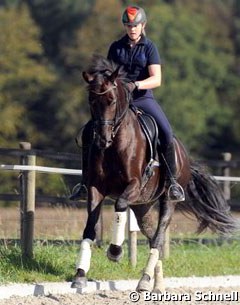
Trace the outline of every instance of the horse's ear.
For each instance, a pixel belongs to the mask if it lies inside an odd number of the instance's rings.
[[[93,81],[94,77],[90,74],[84,71],[85,72],[82,72],[83,79],[88,83],[91,83],[89,82]]]
[[[120,64],[117,68],[108,78],[113,84],[114,82],[118,76],[119,74],[119,72],[121,68]]]

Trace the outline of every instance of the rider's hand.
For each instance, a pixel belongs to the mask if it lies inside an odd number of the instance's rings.
[[[127,82],[126,86],[129,92],[131,93],[136,89],[136,85],[135,82],[132,81],[128,83]]]

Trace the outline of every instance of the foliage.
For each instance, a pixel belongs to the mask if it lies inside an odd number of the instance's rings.
[[[220,48],[213,43],[206,18],[201,14],[197,12],[194,13],[185,6],[177,5],[173,8],[172,5],[164,4],[166,5],[157,6],[152,11],[149,28],[151,36],[156,43],[161,51],[163,63],[163,86],[155,93],[162,104],[168,115],[178,136],[182,139],[193,152],[197,153],[204,144],[203,139],[207,142],[209,133],[217,136],[228,123],[231,116],[231,110],[220,101],[218,92],[228,77],[229,67],[233,61],[233,54]],[[161,19],[156,18],[161,14]]]
[[[107,0],[104,2],[100,0],[96,0],[91,13],[89,16],[75,32],[72,40],[68,39],[68,44],[64,45],[62,50],[68,66],[79,66],[79,68],[86,67],[86,63],[88,63],[93,53],[98,53],[104,55],[106,55],[111,42],[116,39],[119,35],[119,27],[113,26],[119,23],[121,11],[121,6],[113,0]]]
[[[10,147],[15,145],[21,139],[27,139],[35,143],[40,135],[36,132],[35,127],[31,121],[31,115],[35,105],[35,102],[41,99],[45,91],[49,90],[55,79],[55,75],[52,73],[44,56],[39,39],[40,32],[30,17],[28,10],[26,6],[21,6],[21,8],[4,8],[0,9],[0,24],[3,30],[0,37],[0,67],[1,71],[0,80],[0,104],[1,108],[0,117],[1,122],[0,139],[0,145]]]
[[[65,0],[53,1],[49,2],[48,0],[26,0],[31,10],[33,16],[42,29],[42,39],[46,53],[50,57],[53,62],[59,63],[60,59],[59,55],[61,52],[61,48],[67,43],[69,38],[71,38],[71,35],[75,28],[82,24],[89,15],[93,6],[94,0],[89,1],[79,0],[78,1],[72,0]]]
[[[233,38],[234,49],[235,59],[234,64],[232,68],[232,72],[229,76],[230,81],[226,83],[229,89],[228,91],[231,103],[230,105],[233,109],[234,115],[232,122],[232,126],[233,132],[237,140],[236,146],[238,147],[238,144],[240,140],[240,135],[239,131],[240,127],[240,123],[238,115],[240,110],[240,102],[239,104],[240,96],[240,88],[239,84],[240,70],[240,2],[236,0],[233,3],[233,15],[231,19],[232,23],[232,30],[231,35]],[[235,76],[236,74],[237,78]]]

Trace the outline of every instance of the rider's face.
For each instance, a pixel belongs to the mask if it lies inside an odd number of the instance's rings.
[[[141,24],[139,24],[135,26],[129,25],[125,25],[125,27],[127,34],[131,40],[137,42],[140,38],[141,35],[144,28],[144,25],[140,23]]]

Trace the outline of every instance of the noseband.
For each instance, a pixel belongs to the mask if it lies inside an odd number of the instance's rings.
[[[112,126],[111,131],[111,137],[112,139],[115,137],[118,130],[121,124],[122,120],[126,114],[128,109],[128,106],[119,116],[119,110],[117,106],[114,119],[110,120],[105,120],[97,119],[93,120],[94,130],[95,135],[96,133],[96,128],[99,126]],[[101,92],[97,92],[93,90],[90,91],[97,95],[100,96],[104,95],[109,92],[115,90],[118,86],[116,82],[114,82],[114,84],[110,87],[105,90],[106,91]]]

